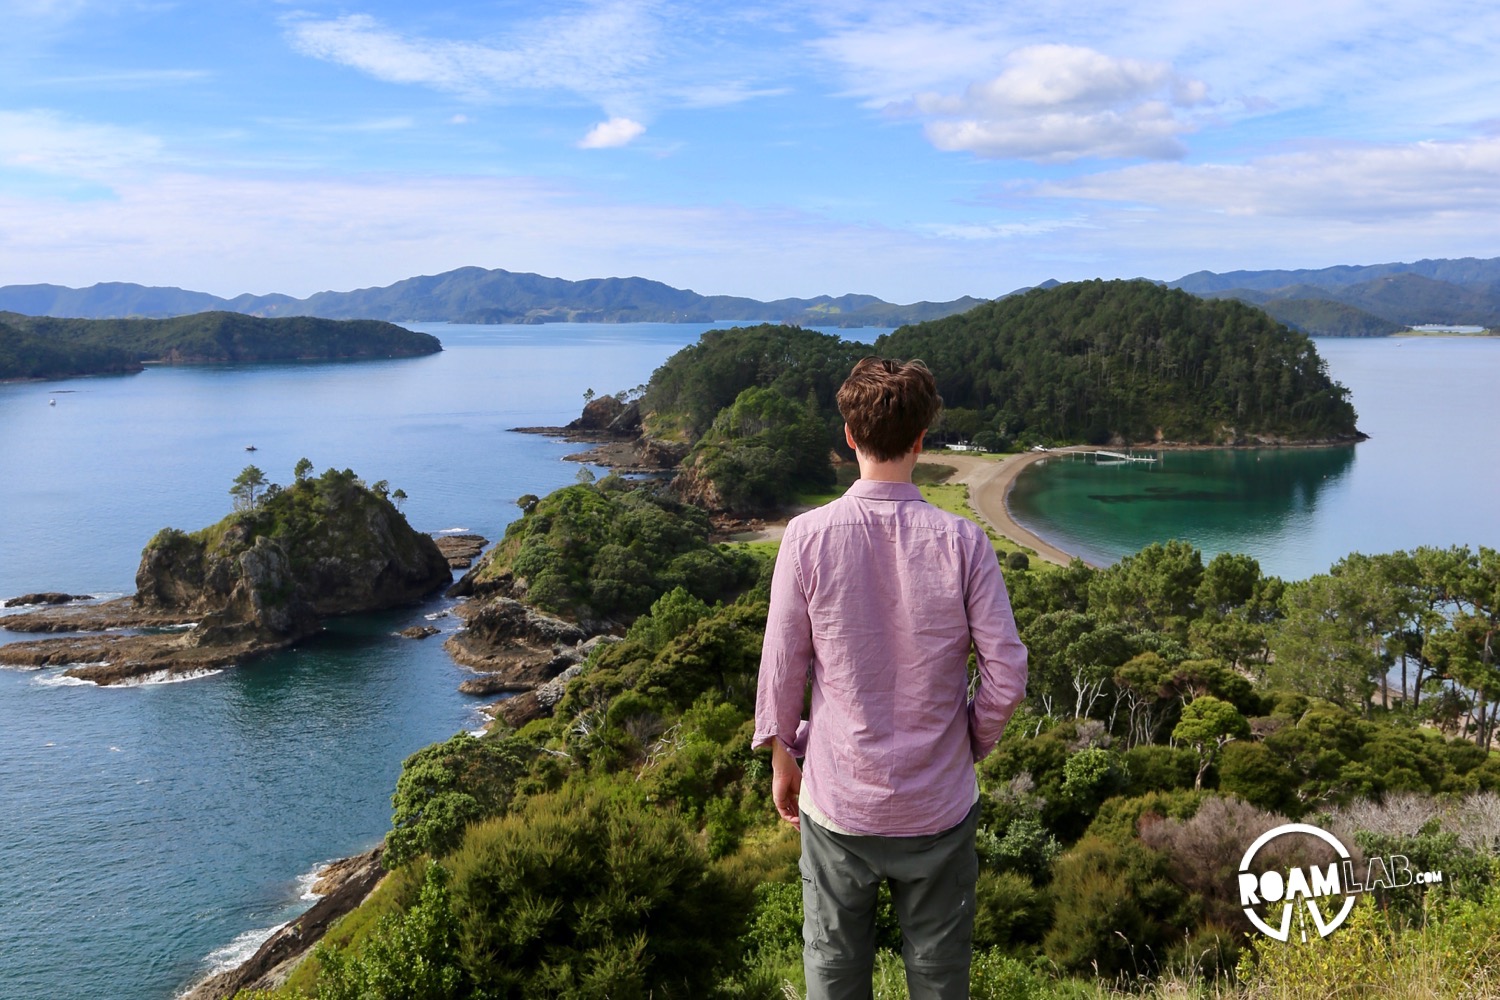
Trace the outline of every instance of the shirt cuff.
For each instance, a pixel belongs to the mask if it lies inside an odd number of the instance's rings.
[[[798,725],[794,735],[791,740],[787,740],[777,732],[758,732],[754,734],[752,741],[752,749],[760,749],[770,746],[773,741],[779,739],[790,753],[795,757],[801,757],[805,754],[809,723],[805,720],[801,720]]]

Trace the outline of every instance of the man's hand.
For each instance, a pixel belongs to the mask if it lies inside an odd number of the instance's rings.
[[[773,801],[780,817],[800,831],[800,818],[798,804],[802,775],[795,759],[779,738],[772,742],[772,766],[773,770],[772,787]]]

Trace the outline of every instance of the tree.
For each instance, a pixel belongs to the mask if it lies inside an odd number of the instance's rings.
[[[267,484],[265,473],[253,464],[245,467],[235,479],[229,492],[234,499],[236,509],[250,511],[256,508],[261,491]]]
[[[1380,645],[1372,639],[1368,626],[1364,583],[1346,575],[1318,574],[1288,589],[1285,597],[1286,617],[1275,629],[1271,643],[1273,659],[1267,668],[1267,677],[1276,685],[1321,697],[1343,707],[1368,706],[1382,665]]]
[[[399,511],[404,503],[409,497],[403,489],[398,488],[390,494],[390,499]]]
[[[313,464],[308,458],[302,457],[296,464],[294,468],[294,475],[296,482],[300,483],[306,480],[312,472],[314,468]]]
[[[1183,709],[1182,716],[1172,734],[1174,741],[1189,744],[1198,755],[1199,763],[1195,780],[1195,790],[1201,790],[1203,777],[1219,752],[1228,742],[1249,736],[1248,722],[1233,705],[1210,695],[1204,695],[1195,699]]]
[[[388,499],[390,491],[389,480],[381,479],[370,486],[370,491],[382,499]]]

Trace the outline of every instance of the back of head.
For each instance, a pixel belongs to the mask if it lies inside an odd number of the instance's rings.
[[[870,356],[858,362],[837,393],[837,404],[858,449],[878,461],[894,461],[910,452],[921,434],[931,426],[943,406],[933,376],[921,360],[904,362]]]

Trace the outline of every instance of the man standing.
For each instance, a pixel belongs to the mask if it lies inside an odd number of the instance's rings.
[[[838,500],[791,520],[778,553],[759,679],[753,746],[772,748],[773,798],[779,815],[801,831],[807,1000],[867,1000],[872,990],[875,903],[880,882],[888,881],[904,939],[903,954],[911,1000],[967,998],[977,873],[975,845],[979,793],[973,764],[989,753],[1025,692],[1026,662],[995,553],[979,526],[926,504],[911,479],[925,433],[942,406],[933,377],[923,363],[867,358],[857,364],[837,395],[848,443],[856,452],[861,478]],[[970,700],[967,664],[971,648],[976,652],[980,683]],[[811,699],[808,720],[800,719],[810,673]]]

